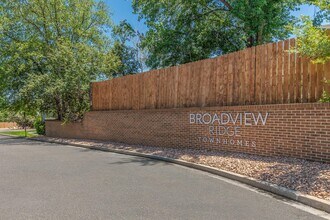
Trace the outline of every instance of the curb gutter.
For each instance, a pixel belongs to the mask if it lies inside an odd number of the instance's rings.
[[[173,163],[203,171],[220,176],[233,180],[247,184],[256,188],[264,190],[301,203],[320,210],[330,213],[330,201],[329,201],[312,196],[300,193],[296,191],[292,190],[273,184],[264,181],[260,181],[256,179],[228,171],[223,170],[204,165],[197,164],[181,160],[158,156],[154,155],[135,152],[125,150],[111,149],[104,147],[91,146],[80,144],[62,143],[64,142],[51,141],[35,138],[26,138],[29,140],[66,145],[74,146],[78,147],[115,153],[128,155],[141,157],[158,160]]]

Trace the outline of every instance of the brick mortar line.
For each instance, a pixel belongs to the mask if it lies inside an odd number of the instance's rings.
[[[158,156],[130,151],[126,150],[121,150],[104,147],[90,146],[82,144],[66,143],[56,141],[52,141],[35,138],[26,138],[29,140],[66,145],[80,147],[90,149],[127,155],[136,156],[168,162],[199,170],[220,176],[243,183],[265,191],[270,192],[301,203],[328,213],[330,213],[330,201],[329,201],[305,194],[273,184],[268,182],[256,180],[256,179],[242,175],[208,166],[171,158]]]

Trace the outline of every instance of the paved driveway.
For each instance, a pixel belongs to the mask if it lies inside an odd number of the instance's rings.
[[[0,219],[161,219],[263,219],[278,219],[285,220],[304,219],[308,220],[325,218],[326,214],[317,210],[261,192],[240,184],[202,172],[163,162],[148,159],[60,145],[37,142],[0,136]]]

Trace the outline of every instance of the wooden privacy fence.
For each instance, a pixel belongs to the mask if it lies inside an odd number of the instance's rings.
[[[330,62],[323,64],[313,64],[306,58],[301,57],[295,53],[290,53],[289,49],[295,47],[295,38],[284,41],[258,46],[214,58],[181,65],[113,79],[106,81],[92,83],[92,110],[142,109],[196,107],[235,105],[289,103],[315,102],[319,100],[323,90],[330,91],[330,86],[324,83],[324,79],[330,79]]]

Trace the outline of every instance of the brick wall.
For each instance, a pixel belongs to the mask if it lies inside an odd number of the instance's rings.
[[[17,124],[14,122],[0,122],[0,128],[12,128],[17,127]]]
[[[171,109],[135,110],[100,111],[93,111],[86,114],[82,123],[74,123],[63,125],[57,121],[46,121],[46,135],[53,137],[82,138],[104,140],[134,144],[167,147],[188,147],[204,149],[235,151],[267,156],[288,156],[318,161],[330,162],[330,104],[312,103],[304,104],[291,104],[217,107]]]

